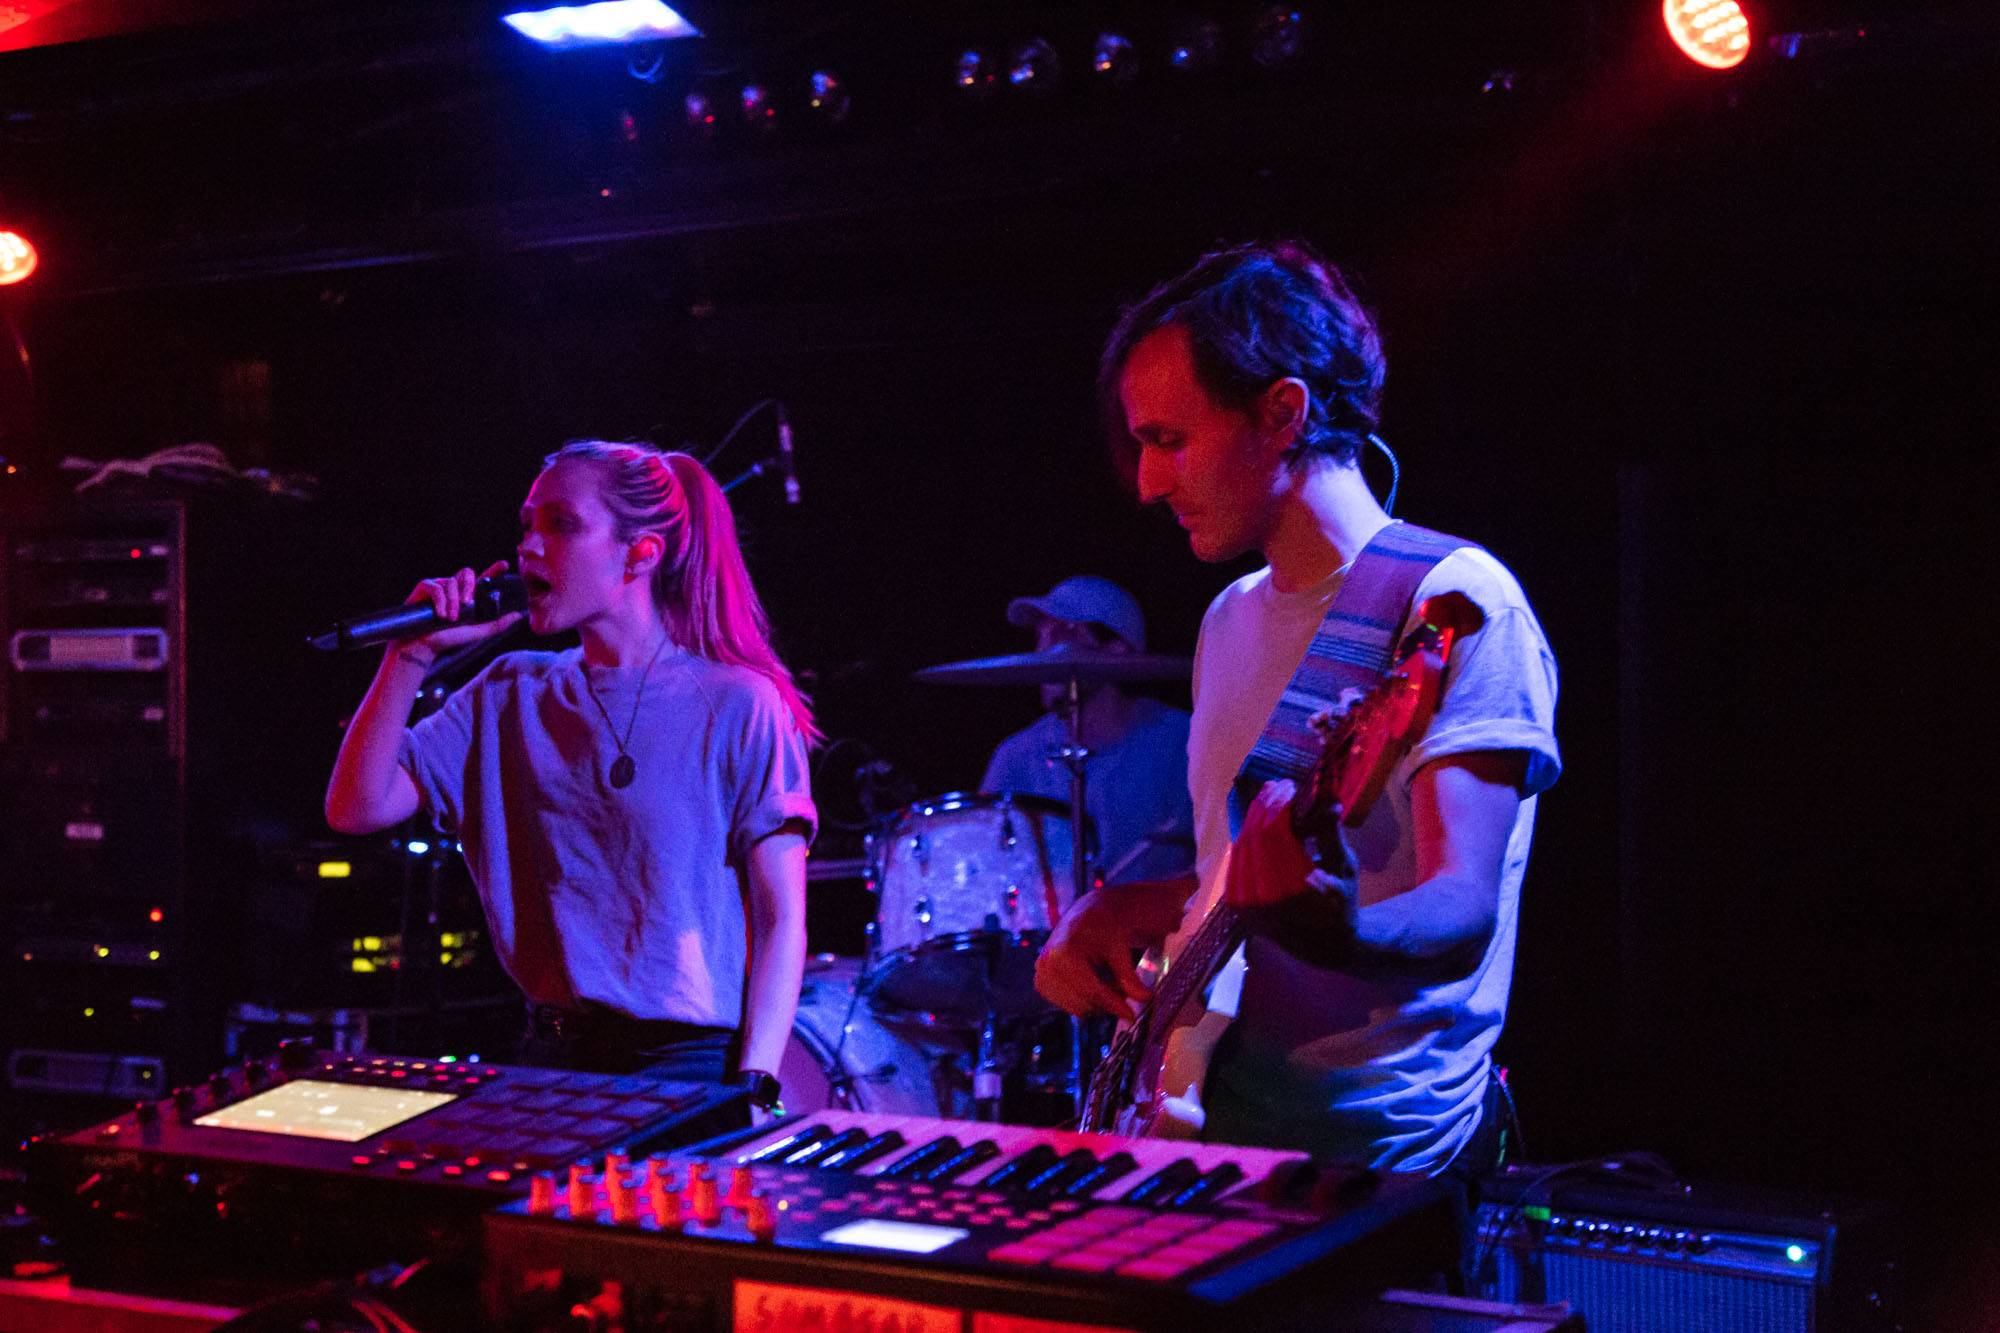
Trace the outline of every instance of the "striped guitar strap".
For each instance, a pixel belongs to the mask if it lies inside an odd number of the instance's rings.
[[[1401,630],[1422,581],[1443,558],[1474,543],[1404,522],[1392,522],[1375,535],[1355,560],[1298,667],[1233,784],[1230,802],[1231,836],[1239,830],[1246,810],[1267,781],[1299,778],[1309,770],[1319,753],[1319,738],[1308,720],[1317,713],[1338,703],[1347,688],[1368,689],[1377,684],[1391,665]]]

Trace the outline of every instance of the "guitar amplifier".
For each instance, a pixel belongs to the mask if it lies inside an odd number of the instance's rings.
[[[1890,1229],[1882,1210],[1869,1205],[1708,1185],[1679,1186],[1668,1192],[1550,1181],[1547,1168],[1516,1166],[1483,1181],[1477,1219],[1479,1279],[1484,1295],[1502,1301],[1567,1302],[1583,1315],[1592,1333],[1890,1333],[1896,1326]]]

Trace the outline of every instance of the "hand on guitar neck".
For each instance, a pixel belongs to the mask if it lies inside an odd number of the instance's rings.
[[[1222,899],[1241,912],[1253,912],[1308,893],[1322,900],[1329,918],[1351,917],[1357,901],[1352,858],[1340,833],[1338,818],[1326,820],[1311,853],[1294,830],[1296,786],[1290,779],[1267,782],[1245,814],[1230,860]]]

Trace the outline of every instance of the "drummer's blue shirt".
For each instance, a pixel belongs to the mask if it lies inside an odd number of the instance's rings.
[[[1115,873],[1116,882],[1170,878],[1190,873],[1193,863],[1193,810],[1187,783],[1189,713],[1141,696],[1132,700],[1131,724],[1122,736],[1094,748],[1088,766],[1086,809],[1099,838],[1098,867]],[[981,782],[982,792],[1030,794],[1068,802],[1070,770],[1052,754],[1067,743],[1067,728],[1059,716],[1050,713],[999,743]]]

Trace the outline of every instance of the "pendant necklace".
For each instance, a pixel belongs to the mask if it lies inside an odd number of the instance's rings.
[[[619,738],[611,718],[592,684],[589,663],[581,663],[586,690],[605,721],[607,729],[619,753],[609,770],[609,781],[614,788],[622,789],[631,785],[636,776],[636,764],[627,747],[636,726],[644,691],[652,669],[671,636],[666,635],[649,661],[638,685],[632,710],[623,739]]]

